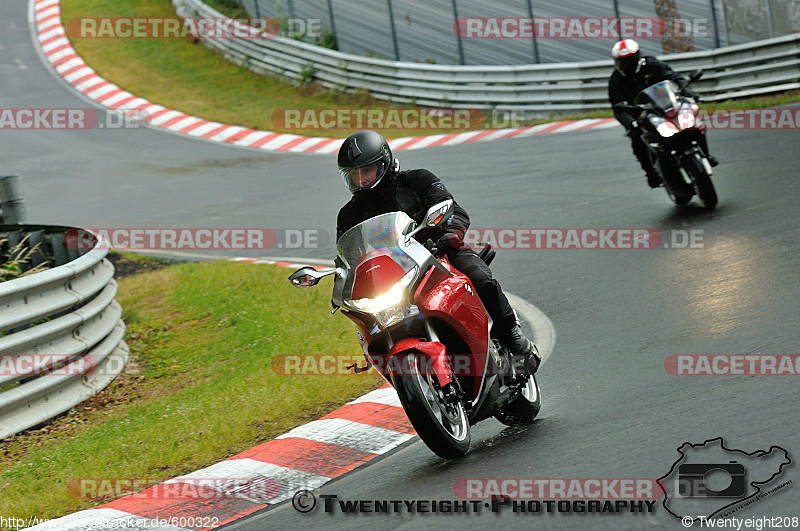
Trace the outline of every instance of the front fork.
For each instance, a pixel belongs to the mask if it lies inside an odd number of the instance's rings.
[[[709,156],[709,152],[707,140],[706,130],[700,128],[697,142],[703,153],[706,158]]]
[[[655,158],[652,163],[657,166],[660,173],[672,191],[680,194],[682,185],[689,188],[682,191],[685,193],[695,193],[694,186],[694,176],[684,168],[683,160],[684,156],[695,156],[696,151],[700,152],[702,164],[710,176],[713,172],[707,159],[708,155],[708,149],[705,130],[697,130],[697,133],[691,141],[691,148],[685,151],[677,147],[670,148],[658,147],[651,144]]]
[[[463,389],[461,387],[456,376],[452,372],[449,359],[447,359],[444,365],[447,370],[451,372],[451,377],[450,381],[442,386],[442,391],[446,400],[452,404],[455,404],[463,401],[464,395]],[[424,322],[425,331],[431,341],[439,341],[438,335],[431,325],[430,321],[426,320]]]

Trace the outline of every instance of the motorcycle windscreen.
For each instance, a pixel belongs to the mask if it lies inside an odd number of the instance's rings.
[[[639,93],[634,100],[634,104],[638,106],[650,105],[657,109],[665,111],[678,107],[677,93],[680,89],[672,80],[666,80],[650,86]]]
[[[403,212],[393,212],[370,218],[346,231],[337,242],[337,254],[346,267],[347,277],[340,286],[342,299],[369,297],[375,297],[418,265],[404,250],[405,235],[413,225],[411,218]],[[363,282],[359,281],[359,277],[363,277]]]

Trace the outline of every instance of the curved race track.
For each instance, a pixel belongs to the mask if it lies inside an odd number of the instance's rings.
[[[800,455],[796,377],[685,377],[668,375],[663,363],[670,354],[798,354],[800,286],[799,131],[712,131],[710,146],[722,162],[715,177],[721,205],[711,214],[692,206],[678,211],[660,190],[648,190],[619,128],[415,151],[400,154],[403,167],[425,167],[442,177],[478,227],[627,227],[703,231],[703,248],[640,250],[509,250],[498,253],[493,269],[506,289],[537,305],[551,318],[559,334],[554,353],[540,374],[545,403],[540,419],[527,429],[506,429],[493,420],[475,426],[472,452],[462,460],[445,464],[417,440],[367,467],[326,485],[321,491],[349,499],[450,499],[458,478],[503,477],[553,478],[658,477],[668,472],[682,443],[723,436],[727,445],[749,451],[780,445],[792,456]],[[273,155],[191,140],[144,128],[137,130],[102,130],[58,132],[0,130],[1,171],[23,175],[30,217],[35,222],[103,227],[317,227],[331,233],[338,208],[349,196],[336,175],[334,156]],[[302,516],[286,503],[229,526],[238,529],[318,527],[409,528],[432,524],[446,526],[641,527],[645,526],[682,527],[659,506],[653,515],[526,515],[346,517],[315,512]],[[88,107],[43,65],[30,38],[26,1],[0,4],[0,64],[3,108]],[[797,466],[783,471],[795,483],[736,515],[799,516]],[[329,240],[322,249],[293,252],[329,259],[334,249]]]

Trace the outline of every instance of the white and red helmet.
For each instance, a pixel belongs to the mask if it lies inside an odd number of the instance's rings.
[[[632,39],[626,39],[615,43],[612,49],[612,56],[614,59],[616,70],[623,76],[631,75],[638,72],[641,66],[641,52],[638,43]]]

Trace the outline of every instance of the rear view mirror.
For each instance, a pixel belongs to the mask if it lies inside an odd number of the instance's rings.
[[[418,232],[424,228],[431,228],[439,226],[448,219],[454,208],[454,201],[451,199],[447,199],[430,207],[425,215],[424,222],[420,224],[406,236],[407,242]]]
[[[425,225],[430,228],[438,226],[447,219],[453,210],[454,202],[452,199],[448,199],[431,207],[426,214],[426,221]]]
[[[291,275],[288,279],[295,287],[302,288],[310,287],[315,285],[324,277],[337,272],[337,269],[332,269],[328,271],[322,272],[317,271],[314,267],[303,267]]]

